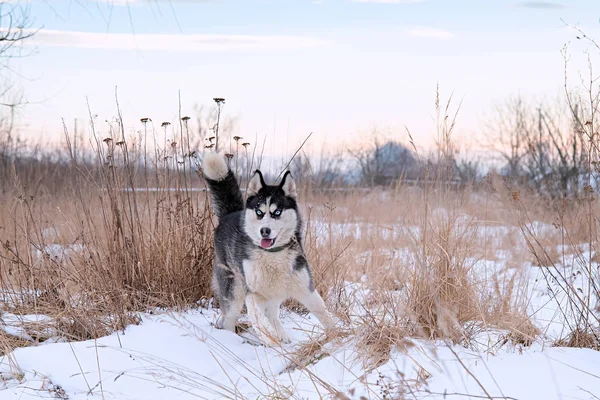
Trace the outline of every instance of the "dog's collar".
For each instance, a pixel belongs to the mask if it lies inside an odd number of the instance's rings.
[[[264,248],[259,246],[259,248],[267,252],[279,252],[285,250],[285,249],[290,247],[291,243],[288,243],[285,245],[273,248]]]
[[[279,252],[284,250],[288,248],[294,243],[297,241],[295,234],[290,240],[289,242],[282,246],[271,248],[264,248],[260,246],[257,246],[262,250],[263,250],[267,252]]]

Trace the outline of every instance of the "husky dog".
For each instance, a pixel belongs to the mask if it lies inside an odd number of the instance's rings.
[[[235,324],[245,302],[249,317],[260,339],[267,344],[289,343],[290,339],[279,320],[279,305],[288,298],[296,299],[313,312],[326,329],[334,326],[334,320],[328,312],[321,297],[315,289],[311,272],[303,249],[302,224],[296,200],[297,194],[295,182],[288,170],[278,186],[267,185],[261,172],[257,169],[249,183],[245,205],[238,183],[225,158],[217,153],[209,153],[203,159],[203,173],[211,192],[214,211],[219,221],[214,237],[215,257],[212,285],[220,304],[221,314],[216,327],[235,332]]]

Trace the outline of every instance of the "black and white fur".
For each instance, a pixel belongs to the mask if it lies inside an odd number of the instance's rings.
[[[209,153],[204,157],[203,173],[212,195],[213,207],[219,221],[215,234],[215,257],[213,279],[213,289],[219,301],[221,312],[217,327],[235,332],[235,324],[245,302],[250,320],[261,340],[268,344],[289,343],[290,339],[279,320],[279,305],[288,298],[295,298],[312,312],[327,329],[334,325],[334,320],[328,312],[321,297],[315,289],[311,272],[303,248],[302,223],[298,210],[296,185],[290,173],[286,173],[278,186],[270,186],[265,183],[261,172],[257,170],[249,183],[245,205],[238,183],[225,158],[217,153]]]

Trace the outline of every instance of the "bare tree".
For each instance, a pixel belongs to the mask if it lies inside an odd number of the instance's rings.
[[[540,193],[554,197],[559,197],[575,194],[580,190],[580,178],[584,171],[586,156],[581,138],[576,128],[576,120],[562,104],[551,105],[547,103],[529,104],[519,97],[515,97],[497,109],[497,115],[488,126],[488,145],[504,163],[502,174],[511,179],[513,184],[528,184]]]
[[[578,27],[565,24],[576,32],[576,40],[583,41],[587,48],[584,52],[587,64],[587,71],[578,73],[580,78],[578,83],[574,84],[569,80],[569,70],[570,56],[568,43],[564,46],[562,53],[564,60],[564,69],[565,73],[564,88],[568,106],[573,118],[574,131],[580,136],[581,146],[586,156],[586,185],[590,188],[600,186],[599,180],[600,176],[600,119],[599,115],[600,109],[600,77],[593,66],[600,61],[600,44]]]
[[[343,164],[343,158],[341,151],[336,153],[327,153],[323,147],[321,153],[315,157],[310,157],[303,151],[295,157],[290,167],[294,179],[302,184],[302,186],[310,186],[318,188],[330,187],[344,183]]]
[[[530,121],[528,117],[528,109],[521,97],[516,97],[510,99],[504,104],[496,108],[496,116],[488,124],[486,135],[488,147],[498,155],[505,164],[504,169],[504,174],[513,177],[517,177],[522,174],[521,167],[521,163],[527,152],[525,144],[525,139],[531,129],[529,125]]]
[[[482,176],[481,160],[472,156],[470,153],[465,153],[458,157],[454,157],[454,164],[455,176],[461,184],[467,184],[476,182],[480,180]]]
[[[32,24],[29,15],[29,7],[17,3],[0,0],[0,152],[5,154],[9,147],[15,145],[14,130],[15,119],[17,108],[25,104],[24,95],[17,81],[18,75],[12,65],[12,59],[24,57],[32,53],[23,49],[23,44],[36,33],[31,28]]]
[[[413,179],[417,177],[419,172],[417,162],[412,152],[407,147],[396,141],[383,139],[376,130],[374,131],[369,142],[354,149],[350,149],[349,152],[356,162],[359,173],[359,180],[362,184],[370,186],[384,185],[388,185],[402,178]]]

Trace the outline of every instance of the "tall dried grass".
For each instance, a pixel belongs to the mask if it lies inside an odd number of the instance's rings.
[[[128,136],[121,115],[101,130],[90,116],[92,151],[84,158],[66,132],[67,151],[52,159],[34,156],[35,162],[24,162],[22,157],[5,158],[0,176],[4,176],[0,215],[0,289],[3,296],[2,311],[51,315],[56,333],[71,339],[96,338],[139,321],[137,313],[158,307],[179,308],[210,305],[213,221],[200,170],[200,158],[185,116],[177,127],[164,122],[158,130],[144,117],[137,133]],[[310,345],[309,354],[317,354],[324,342],[338,339],[341,344],[353,342],[369,369],[385,362],[393,349],[403,350],[415,336],[472,344],[482,332],[492,329],[503,332],[505,340],[528,346],[539,333],[527,313],[526,280],[520,275],[527,247],[531,250],[530,259],[546,266],[561,255],[552,250],[565,235],[544,237],[523,232],[523,213],[515,213],[514,190],[494,177],[480,185],[454,186],[452,166],[454,117],[449,104],[443,108],[438,97],[438,162],[422,162],[424,180],[416,185],[400,182],[393,186],[366,191],[360,188],[328,191],[307,184],[300,203],[307,224],[306,247],[317,289],[346,327]],[[231,156],[231,163],[244,181],[259,162],[255,148],[244,142]],[[529,219],[551,221],[555,209],[537,197],[523,194],[518,198]],[[577,229],[579,219],[590,215],[577,211],[562,219]],[[595,228],[589,228],[568,239],[574,244],[586,239]],[[489,263],[494,260],[503,265],[500,270]],[[525,233],[526,247],[517,247]],[[299,304],[288,305],[298,312]]]
[[[45,314],[56,318],[59,333],[73,339],[95,338],[136,322],[135,312],[160,307],[187,307],[209,299],[212,264],[212,237],[213,225],[205,192],[193,191],[203,187],[200,179],[196,174],[192,153],[186,145],[190,141],[174,137],[162,146],[149,137],[145,122],[143,137],[132,138],[127,135],[120,116],[115,123],[109,124],[106,132],[100,132],[91,117],[93,157],[85,161],[78,160],[72,143],[67,139],[68,158],[42,164],[45,168],[39,168],[38,163],[9,162],[2,175],[9,178],[4,183],[0,221],[3,247],[0,259],[0,286],[2,290],[4,311]],[[62,173],[48,175],[48,168]]]

